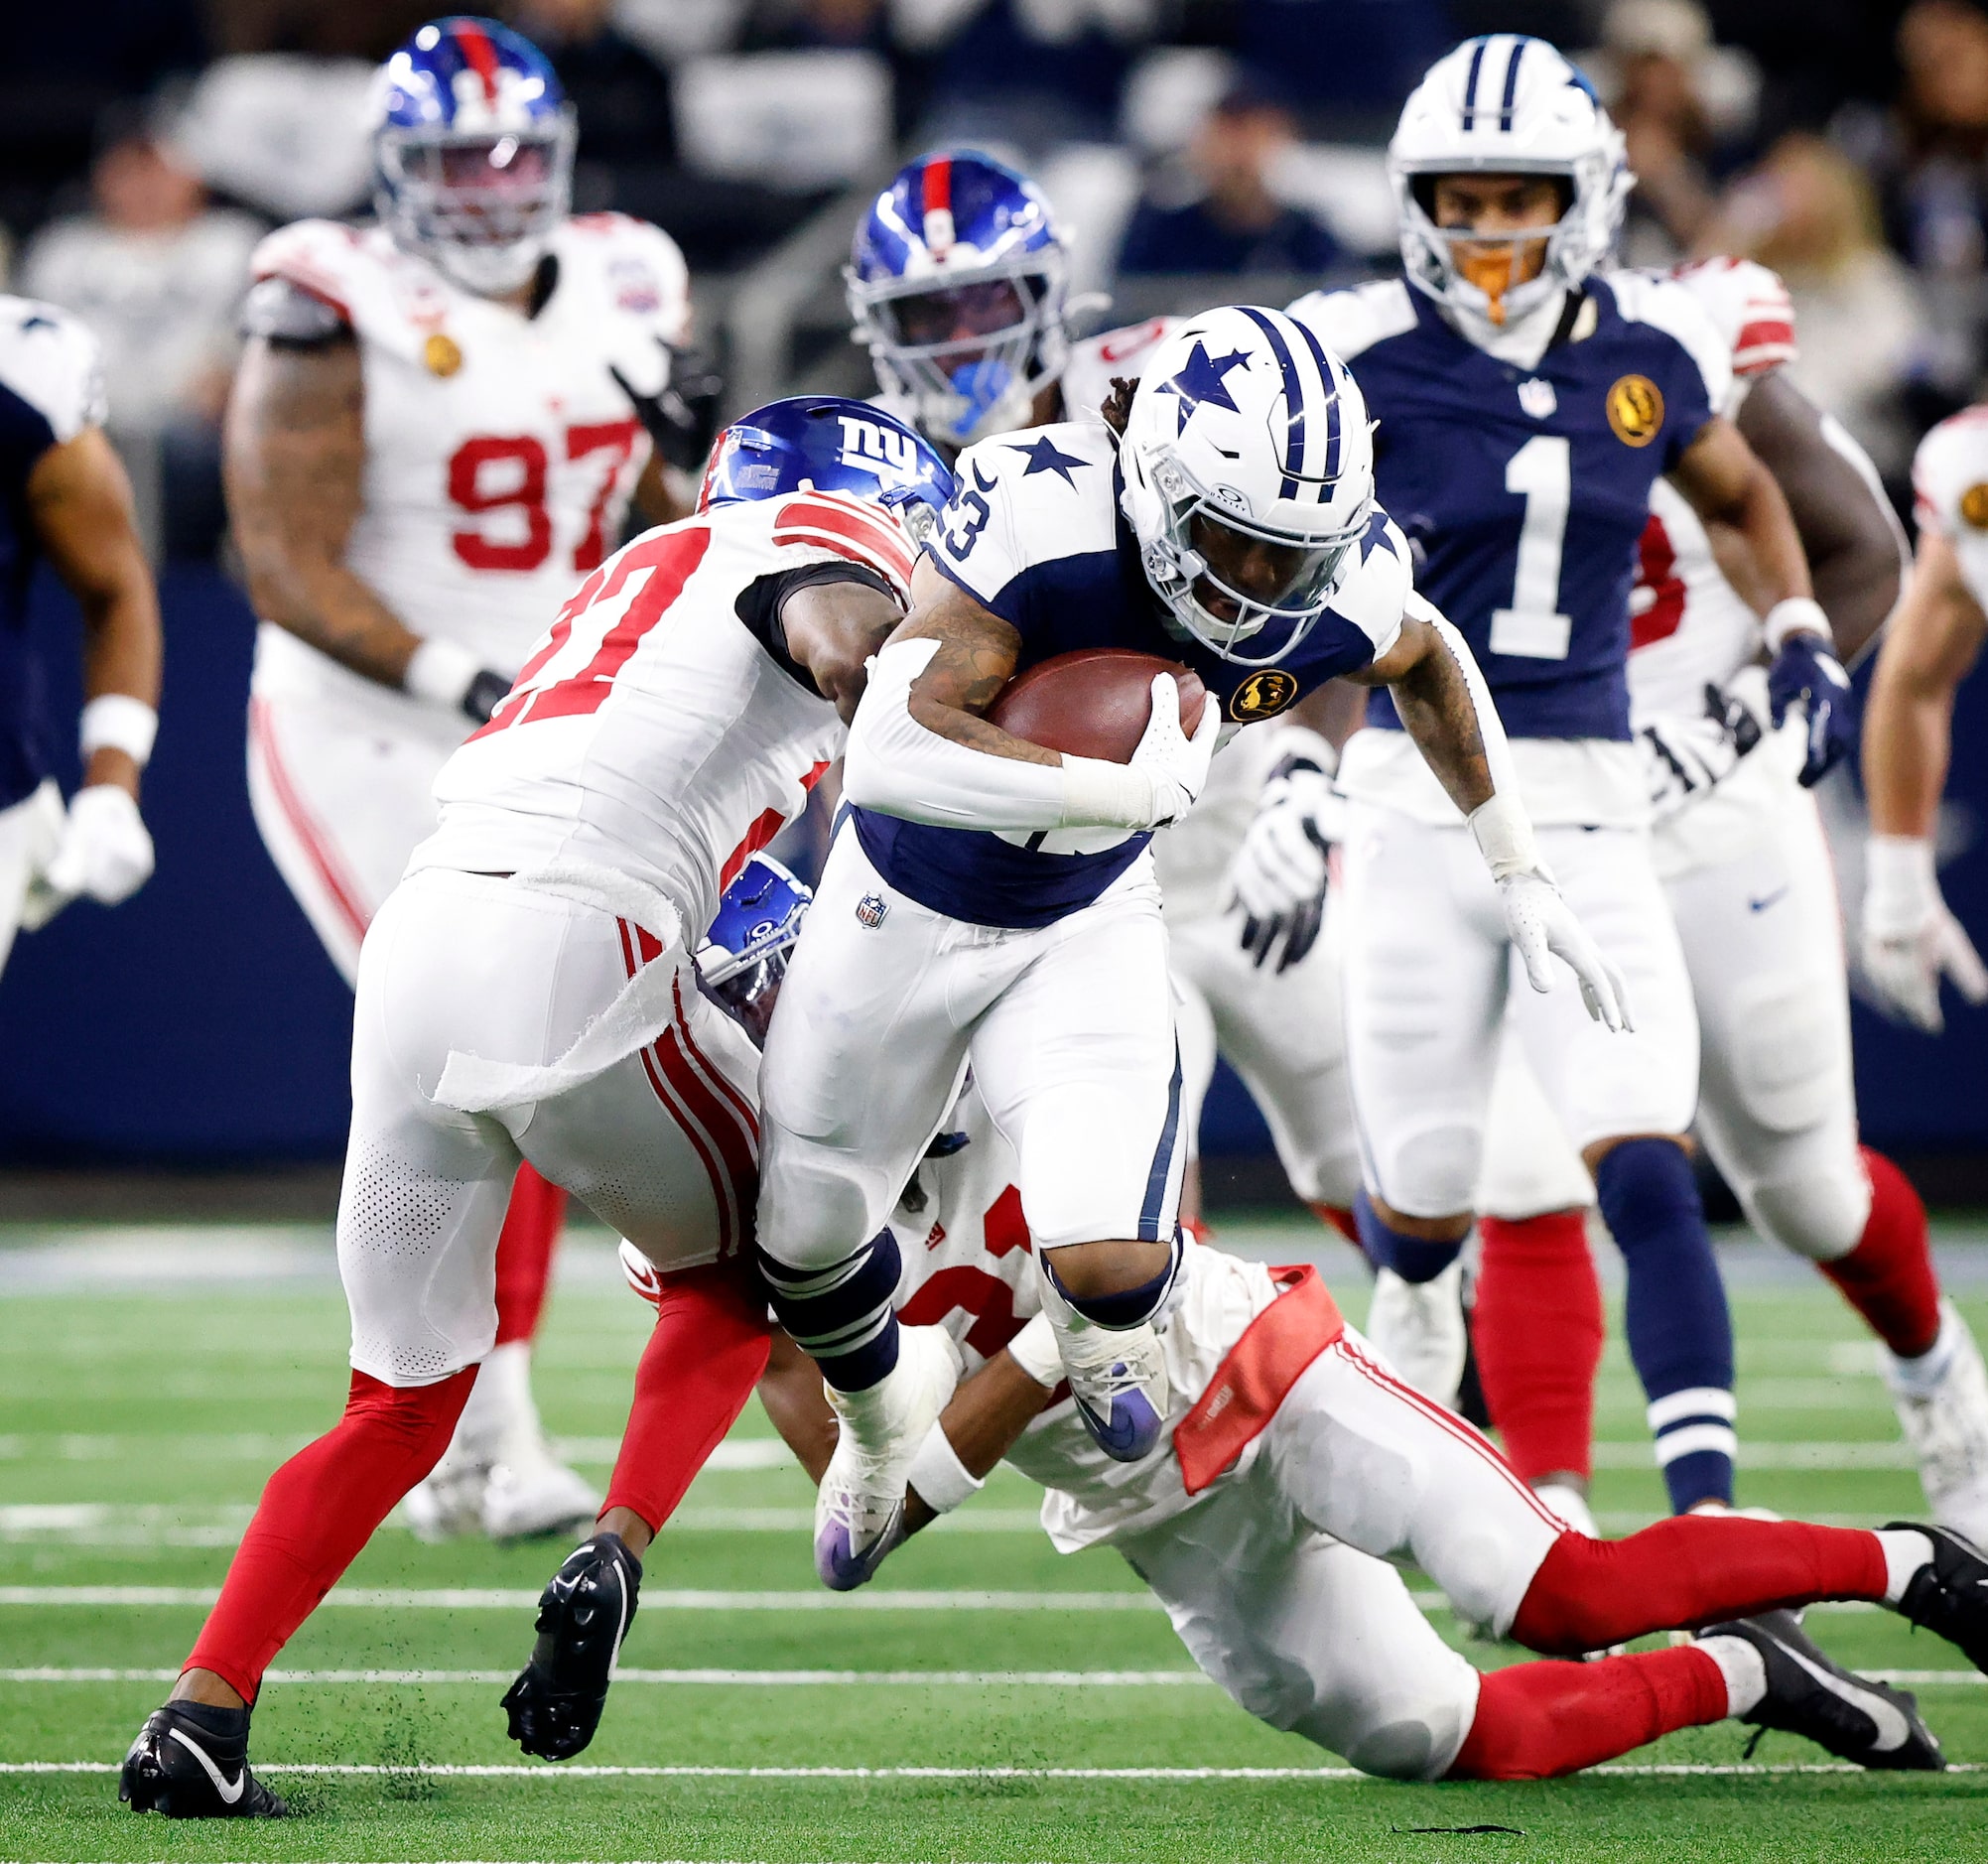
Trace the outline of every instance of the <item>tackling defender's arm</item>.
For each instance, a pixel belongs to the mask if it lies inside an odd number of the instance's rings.
[[[223,433],[223,467],[228,506],[256,612],[365,678],[484,723],[511,683],[506,676],[481,668],[466,648],[415,634],[343,561],[348,538],[360,511],[365,454],[362,370],[358,342],[340,324],[302,342],[251,334],[231,395]],[[288,316],[280,298],[251,297],[251,319]]]
[[[893,599],[869,582],[849,579],[806,584],[790,593],[781,604],[779,617],[788,656],[810,676],[820,695],[834,704],[845,725],[852,721],[867,684],[869,662],[902,618],[902,610]]]

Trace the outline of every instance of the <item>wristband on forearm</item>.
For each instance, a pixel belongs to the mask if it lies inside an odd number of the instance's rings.
[[[907,1483],[936,1515],[948,1514],[983,1489],[985,1482],[974,1477],[960,1460],[940,1422],[935,1420],[913,1457],[906,1474]]]
[[[1826,645],[1832,641],[1831,630],[1824,610],[1809,597],[1794,597],[1778,601],[1767,613],[1762,623],[1765,640],[1770,651],[1778,652],[1791,633],[1810,632],[1818,634]]]
[[[1022,1372],[1036,1384],[1051,1391],[1064,1380],[1064,1369],[1053,1325],[1045,1315],[1039,1314],[1007,1343],[1006,1351]]]
[[[156,738],[159,718],[154,706],[127,694],[111,693],[96,697],[83,706],[79,722],[79,746],[85,763],[98,749],[115,749],[129,756],[141,770],[149,763]]]
[[[1468,816],[1468,823],[1495,880],[1503,880],[1514,874],[1543,871],[1531,824],[1524,808],[1512,794],[1500,791]]]
[[[458,710],[482,669],[479,659],[466,648],[445,639],[424,638],[411,657],[402,678],[402,689],[411,696],[444,710]]]
[[[1146,773],[1132,766],[1064,752],[1062,756],[1063,790],[1063,827],[1119,827],[1138,830],[1152,825],[1154,813],[1153,783]]]

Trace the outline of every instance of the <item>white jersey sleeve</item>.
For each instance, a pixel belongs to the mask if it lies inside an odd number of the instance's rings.
[[[1733,405],[1734,359],[1731,343],[1696,294],[1683,283],[1667,275],[1624,272],[1609,275],[1607,281],[1620,314],[1627,320],[1652,326],[1669,335],[1687,353],[1702,379],[1709,407],[1717,413],[1728,413]]]
[[[1968,409],[1938,424],[1922,440],[1913,464],[1917,515],[1922,528],[1929,528],[1952,544],[1967,588],[1978,603],[1988,609],[1988,403]]]
[[[1796,360],[1797,348],[1792,301],[1779,275],[1755,261],[1733,257],[1715,257],[1679,266],[1669,276],[1701,306],[1716,329],[1731,357],[1732,386],[1721,412],[1734,415],[1754,381]]]
[[[107,416],[100,350],[94,335],[72,314],[35,300],[0,295],[0,386],[23,404],[35,422],[46,426],[49,438],[37,451],[71,440],[86,427],[101,425]]]
[[[1368,283],[1352,289],[1309,293],[1287,306],[1287,314],[1308,327],[1328,349],[1349,365],[1375,343],[1414,329],[1416,317],[1409,286],[1397,279]]]
[[[1152,352],[1186,322],[1186,318],[1161,316],[1139,324],[1106,332],[1073,344],[1060,381],[1065,419],[1102,422],[1102,409],[1111,396],[1115,379],[1137,380]]]

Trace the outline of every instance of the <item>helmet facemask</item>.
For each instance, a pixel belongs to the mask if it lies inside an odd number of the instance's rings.
[[[1168,610],[1174,628],[1231,664],[1266,667],[1286,657],[1305,638],[1359,562],[1357,546],[1372,520],[1371,501],[1342,529],[1326,534],[1288,532],[1246,516],[1235,497],[1200,485],[1176,454],[1162,451],[1149,463],[1130,461],[1133,470],[1147,470],[1162,513],[1158,534],[1142,545],[1141,558],[1147,580]],[[1261,634],[1273,622],[1283,623],[1256,654],[1239,652],[1239,644]]]
[[[867,283],[846,272],[856,339],[868,345],[881,387],[912,405],[916,424],[927,437],[950,448],[963,448],[986,436],[1029,425],[1035,396],[1058,377],[1068,356],[1061,254],[1038,250],[956,277],[930,274]]]
[[[457,285],[480,296],[503,296],[528,284],[554,232],[570,212],[575,142],[575,119],[569,105],[555,118],[518,131],[422,131],[389,126],[378,131],[375,144],[379,175],[377,210],[399,244],[426,257]]]

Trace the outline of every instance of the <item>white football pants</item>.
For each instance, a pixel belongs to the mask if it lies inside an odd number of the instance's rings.
[[[1569,905],[1626,979],[1637,1029],[1613,1034],[1588,1016],[1572,974],[1555,960],[1553,989],[1534,993],[1511,951],[1494,884],[1467,828],[1430,826],[1393,809],[1357,801],[1350,806],[1344,868],[1346,1029],[1352,1086],[1368,1185],[1403,1215],[1434,1219],[1474,1209],[1501,1034],[1509,999],[1515,1028],[1551,1107],[1577,1151],[1600,1139],[1632,1134],[1682,1134],[1691,1124],[1697,1088],[1698,1033],[1685,962],[1643,831],[1541,827],[1537,840]]]
[[[1548,1550],[1565,1531],[1478,1432],[1395,1380],[1352,1330],[1316,1359],[1283,1399],[1252,1464],[1184,1514],[1115,1543],[1165,1604],[1176,1631],[1195,1660],[1246,1710],[1278,1728],[1301,1734],[1370,1773],[1400,1779],[1435,1779],[1446,1773],[1472,1724],[1479,1686],[1475,1669],[1438,1637],[1390,1561],[1412,1559],[1447,1593],[1460,1616],[1501,1635],[1508,1630]]]
[[[390,729],[371,711],[328,698],[251,698],[248,731],[248,780],[252,812],[270,857],[348,986],[356,982],[365,930],[405,870],[412,852],[437,826],[434,779],[471,728],[466,718],[416,715]]]
[[[1697,1131],[1755,1228],[1792,1250],[1820,1261],[1835,1260],[1856,1247],[1868,1217],[1871,1191],[1859,1157],[1845,965],[1833,868],[1815,800],[1790,780],[1762,800],[1763,836],[1742,854],[1680,872],[1664,884],[1687,964],[1703,1040]],[[1533,1094],[1507,1094],[1502,1073],[1493,1116],[1484,1209],[1515,1218],[1588,1202],[1592,1194],[1566,1136]],[[1520,1183],[1518,1173],[1552,1174],[1558,1201],[1541,1202],[1539,1189]]]
[[[992,1120],[1014,1149],[1023,1212],[1039,1250],[1098,1240],[1172,1240],[1182,1167],[1180,1077],[1157,884],[1144,855],[1096,901],[1041,929],[1003,929],[954,920],[899,893],[872,866],[850,826],[837,835],[771,1023],[763,1071],[766,1128],[758,1242],[774,1260],[801,1269],[839,1264],[882,1229],[928,1142],[950,1109],[968,1062]]]
[[[358,974],[352,1066],[353,1113],[337,1229],[339,1267],[353,1318],[352,1365],[392,1386],[429,1385],[484,1358],[495,1338],[494,1261],[512,1180],[521,1158],[574,1195],[665,1271],[711,1263],[747,1242],[756,1187],[755,1051],[744,1033],[697,991],[690,961],[604,911],[489,876],[432,869],[413,874],[385,900],[364,943]],[[452,1052],[536,1067],[559,1061],[645,961],[676,969],[675,1018],[654,1042],[568,1093],[493,1114],[469,1115],[440,1104],[433,1096]]]

